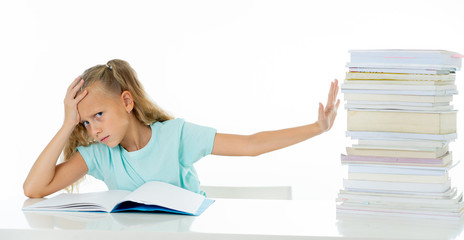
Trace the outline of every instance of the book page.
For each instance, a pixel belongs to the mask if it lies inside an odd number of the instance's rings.
[[[147,182],[129,195],[120,202],[131,201],[144,204],[151,205],[155,205],[179,211],[195,214],[202,204],[205,199],[203,195],[198,194],[181,188],[167,183],[159,182]]]
[[[24,208],[24,210],[35,210],[78,211],[102,211],[109,212],[114,206],[118,202],[130,193],[130,191],[118,190],[107,191],[90,193],[73,194],[71,193],[64,193],[49,199],[44,200],[38,203],[32,205],[28,207]]]

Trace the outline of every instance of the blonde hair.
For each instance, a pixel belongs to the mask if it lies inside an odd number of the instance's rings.
[[[120,95],[124,91],[129,91],[133,97],[134,107],[132,111],[137,119],[146,125],[150,125],[156,122],[162,122],[173,118],[172,116],[163,110],[151,100],[146,93],[142,85],[138,79],[135,71],[126,61],[117,59],[109,60],[106,65],[97,65],[86,70],[82,75],[85,82],[80,91],[96,82],[100,82],[105,89],[111,93]],[[88,146],[91,144],[96,143],[90,136],[82,125],[77,124],[67,141],[63,150],[63,162],[69,160],[76,150],[78,146]],[[69,192],[71,192],[84,180],[84,176],[70,186],[65,189]]]

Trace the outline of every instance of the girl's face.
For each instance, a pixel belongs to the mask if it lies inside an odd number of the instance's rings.
[[[129,124],[129,115],[126,109],[126,105],[122,97],[109,93],[103,87],[101,83],[95,82],[86,88],[89,93],[77,105],[80,118],[80,123],[84,126],[91,137],[100,142],[112,148],[118,145],[125,137]]]

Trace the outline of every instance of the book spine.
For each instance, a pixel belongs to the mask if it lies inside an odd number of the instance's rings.
[[[348,179],[344,179],[343,184],[346,189],[363,189],[378,190],[382,190],[400,192],[429,192],[440,193],[444,192],[450,188],[450,182],[448,181],[444,183],[437,184],[421,183],[412,183],[394,182],[374,181],[352,180]]]
[[[423,140],[450,141],[454,140],[458,137],[456,133],[446,134],[430,134],[408,133],[389,132],[367,131],[347,131],[346,134],[347,137],[351,137],[353,139],[376,139],[395,138],[403,140]]]
[[[362,84],[354,83],[347,81],[345,81],[345,83],[341,85],[341,89],[344,90],[352,89],[363,90],[412,90],[421,91],[419,90],[426,91],[434,91],[453,90],[457,90],[456,85],[452,84],[448,85],[438,85],[440,86],[432,85],[406,85],[384,84]]]
[[[354,180],[373,181],[397,182],[418,183],[444,183],[450,180],[448,177],[448,174],[439,176],[419,175],[396,174],[384,174],[362,173],[348,173],[348,179]]]
[[[361,93],[357,94],[345,93],[343,98],[347,101],[353,100],[364,101],[390,101],[407,102],[436,103],[440,102],[448,103],[453,100],[453,95],[447,96],[421,96],[403,95],[399,95],[377,94],[369,94]]]
[[[410,158],[414,156],[418,158],[429,158],[434,159],[443,155],[444,153],[443,154],[439,152],[429,151],[411,151],[396,149],[395,150],[389,149],[367,149],[359,148],[361,149],[347,147],[346,150],[348,155],[359,156],[372,156],[387,157],[406,158]]]
[[[350,164],[348,167],[348,172],[367,173],[373,173],[392,174],[396,174],[419,175],[425,175],[436,176],[448,174],[448,170],[445,168],[441,168],[444,170],[432,170],[416,168],[391,167],[389,166],[367,166],[364,164]]]
[[[402,73],[398,74],[394,73],[368,73],[346,72],[346,80],[364,80],[362,81],[371,80],[396,80],[408,82],[420,82],[429,81],[433,82],[448,81],[455,81],[455,74],[410,74]]]
[[[443,159],[446,156],[443,156],[439,158],[407,158],[393,157],[371,156],[367,156],[347,155],[341,154],[341,160],[344,161],[368,162],[371,161],[377,162],[396,163],[412,163],[433,164],[441,164],[444,162]]]

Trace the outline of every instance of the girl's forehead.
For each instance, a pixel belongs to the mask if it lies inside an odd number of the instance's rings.
[[[102,87],[100,83],[93,83],[93,84],[85,88],[87,91],[87,95],[79,102],[78,107],[78,111],[83,113],[80,114],[85,114],[89,111],[93,111],[94,109],[93,108],[114,103],[114,101],[118,99],[116,96],[110,94]]]
[[[88,96],[100,98],[102,100],[106,100],[117,99],[119,98],[119,94],[116,94],[111,92],[107,89],[105,87],[102,83],[97,81],[84,88],[85,89],[88,91],[87,95],[84,99],[88,97]]]

